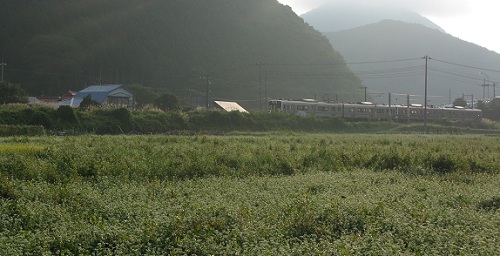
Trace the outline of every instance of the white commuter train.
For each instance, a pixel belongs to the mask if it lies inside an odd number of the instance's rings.
[[[403,105],[380,105],[367,102],[355,103],[334,103],[322,102],[311,100],[269,100],[268,105],[270,111],[280,111],[303,116],[330,117],[334,117],[355,120],[375,120],[412,121],[424,121],[424,107],[420,105],[411,105],[407,106]],[[452,108],[427,108],[427,121],[444,120],[442,119],[457,121],[480,121],[482,118],[482,111],[478,109]]]

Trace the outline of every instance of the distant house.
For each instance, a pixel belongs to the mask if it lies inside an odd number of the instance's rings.
[[[134,104],[134,94],[122,85],[112,84],[107,84],[103,85],[93,85],[86,88],[80,91],[71,99],[65,104],[74,107],[79,107],[81,103],[85,97],[89,96],[95,101],[100,104],[104,107],[118,107],[133,108]]]
[[[35,97],[28,97],[28,104],[31,105],[42,105],[51,107],[56,108],[60,106],[61,105],[70,105],[65,102],[69,102],[72,98],[74,98],[77,93],[77,92],[72,91],[68,91],[67,93],[61,96],[48,96],[43,94],[39,96]]]

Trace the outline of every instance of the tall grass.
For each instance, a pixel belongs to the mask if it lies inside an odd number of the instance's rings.
[[[105,136],[6,138],[0,141],[0,172],[15,178],[34,180],[64,181],[78,177],[92,179],[106,176],[150,180],[181,180],[214,176],[246,177],[250,176],[289,175],[321,171],[332,172],[363,168],[377,171],[394,170],[410,174],[487,173],[498,173],[500,165],[497,155],[500,149],[500,137],[471,136],[377,135],[297,135],[225,136],[221,137],[200,135],[188,136]],[[38,150],[1,150],[8,147],[31,148]]]
[[[0,139],[0,255],[286,255],[345,255],[356,254],[453,255],[467,254],[495,255],[500,249],[497,240],[498,235],[500,180],[499,166],[500,137],[488,136],[366,135],[337,135],[289,133],[270,133],[257,136],[159,136],[118,136],[12,137]]]

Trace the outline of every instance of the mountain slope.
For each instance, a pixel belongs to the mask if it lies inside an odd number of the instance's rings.
[[[364,86],[368,86],[368,91],[377,92],[383,92],[385,97],[382,101],[387,102],[387,93],[415,94],[420,95],[424,94],[425,72],[425,62],[421,57],[430,56],[428,74],[429,95],[432,96],[431,104],[440,104],[464,95],[474,95],[476,99],[483,98],[483,84],[486,79],[490,80],[490,84],[495,81],[499,84],[500,73],[494,71],[500,70],[500,55],[485,48],[466,42],[434,29],[427,28],[421,25],[405,23],[400,21],[385,20],[378,23],[349,30],[325,34],[332,44],[344,57],[352,69],[363,81]],[[485,87],[484,96],[488,97],[488,89],[491,97],[493,96],[493,88]],[[390,60],[397,60],[399,61],[385,62]],[[416,99],[422,103],[422,99]]]
[[[440,27],[428,19],[415,12],[403,9],[396,8],[392,8],[385,6],[375,6],[367,2],[359,3],[355,1],[336,1],[312,10],[300,16],[304,19],[304,20],[320,31],[325,32],[333,32],[350,29],[361,26],[372,24],[387,19],[405,21],[403,22],[420,24],[430,28],[437,29],[444,32]]]
[[[85,0],[77,1],[55,0],[19,0],[5,2],[0,10],[0,40],[8,67],[5,76],[8,81],[19,83],[33,94],[45,93],[50,94],[63,93],[68,90],[77,90],[93,83],[137,83],[170,91],[188,100],[189,96],[204,96],[206,80],[199,77],[210,76],[210,94],[212,98],[225,99],[242,99],[254,107],[260,103],[265,85],[269,97],[302,98],[327,93],[342,93],[347,100],[362,97],[357,89],[361,83],[346,66],[343,59],[331,46],[325,37],[305,23],[288,8],[275,1],[261,0],[218,0],[208,1],[186,0]],[[266,63],[259,66],[255,63]]]

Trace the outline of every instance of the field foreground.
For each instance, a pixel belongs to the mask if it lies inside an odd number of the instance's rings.
[[[289,135],[215,137],[111,136],[8,138],[0,140],[0,255],[82,254],[153,255],[266,255],[397,254],[448,255],[467,254],[494,255],[500,251],[500,161],[500,138],[483,136]]]

